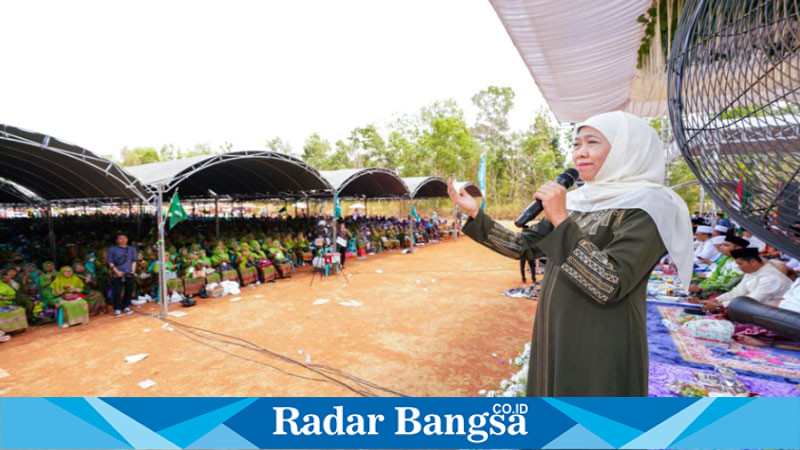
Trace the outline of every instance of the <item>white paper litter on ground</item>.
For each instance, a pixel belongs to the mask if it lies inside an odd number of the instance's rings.
[[[308,363],[312,362],[311,361],[311,358],[309,354],[306,354],[305,362]]]
[[[381,274],[379,273],[383,273],[385,272],[381,269],[376,269],[375,272]]]
[[[3,395],[7,393],[11,388],[12,387],[6,387],[4,388],[0,388],[0,395]]]
[[[484,389],[480,390],[478,392],[479,395],[484,395],[486,394],[486,390]]]
[[[170,325],[167,323],[163,323],[161,327],[164,328],[164,329],[169,327]]]
[[[499,356],[495,353],[492,353],[492,357],[496,358]]]
[[[157,384],[156,383],[156,382],[150,379],[147,379],[136,384],[143,389],[147,389]]]
[[[428,292],[428,289],[423,287],[423,289],[421,289],[425,292]]]
[[[0,369],[0,378],[2,378],[9,377],[10,375],[6,370],[2,369]]]
[[[230,299],[231,302],[236,302],[241,300],[243,298],[241,297],[235,297]]]
[[[257,294],[259,295],[255,295],[254,298],[262,298],[265,296],[262,294]]]
[[[354,307],[358,307],[363,306],[363,303],[356,300],[348,300],[350,301],[340,302],[339,301],[339,305],[343,306]]]
[[[320,305],[324,304],[329,303],[330,300],[329,299],[325,299],[321,298],[316,300],[311,304],[316,305]]]
[[[167,314],[169,315],[180,318],[185,316],[189,313],[187,313],[183,311],[172,311]]]
[[[420,284],[423,282],[420,280],[416,280],[416,284]]]
[[[125,356],[125,358],[126,362],[130,364],[138,362],[150,356],[146,353],[141,353],[143,354],[138,354],[129,356]]]
[[[145,328],[147,329],[143,329],[143,332],[146,333],[151,331],[150,328]]]
[[[432,283],[436,282],[436,279],[432,278],[431,281]]]

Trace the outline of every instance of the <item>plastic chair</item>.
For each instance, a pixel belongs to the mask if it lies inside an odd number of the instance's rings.
[[[357,242],[356,238],[351,238],[348,243],[348,247],[347,251],[351,252],[352,254],[356,254],[357,252]]]

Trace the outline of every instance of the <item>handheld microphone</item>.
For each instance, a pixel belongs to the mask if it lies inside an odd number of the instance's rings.
[[[520,228],[532,220],[539,214],[542,212],[543,208],[541,201],[537,199],[528,205],[528,206],[514,222],[515,225]],[[555,181],[561,185],[568,189],[574,184],[579,177],[578,171],[574,168],[568,168],[556,177]]]

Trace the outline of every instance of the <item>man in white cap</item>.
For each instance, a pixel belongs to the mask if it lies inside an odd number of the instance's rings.
[[[713,228],[712,235],[713,237],[722,236],[724,236],[728,231],[728,227],[721,225],[717,225]]]
[[[766,243],[756,237],[752,235],[752,233],[747,230],[743,230],[742,236],[749,241],[751,246],[758,248],[759,253],[763,252],[766,248]]]
[[[697,227],[695,237],[698,244],[695,250],[695,263],[704,267],[708,266],[719,254],[710,239],[713,231],[712,227],[703,225]]]

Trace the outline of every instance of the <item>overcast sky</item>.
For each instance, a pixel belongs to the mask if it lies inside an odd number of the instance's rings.
[[[216,147],[228,140],[236,150],[263,149],[267,140],[276,136],[287,139],[298,153],[306,137],[315,131],[332,140],[346,137],[353,128],[371,123],[382,126],[401,114],[412,113],[436,100],[454,98],[474,118],[470,96],[489,85],[511,86],[517,94],[511,127],[524,128],[544,101],[488,0],[238,1],[158,1],[114,2],[4,0],[0,6],[0,40],[3,44],[3,68],[0,72],[0,122],[30,129],[75,143],[100,154],[117,154],[123,146],[160,146],[167,143],[186,148],[202,142]]]

